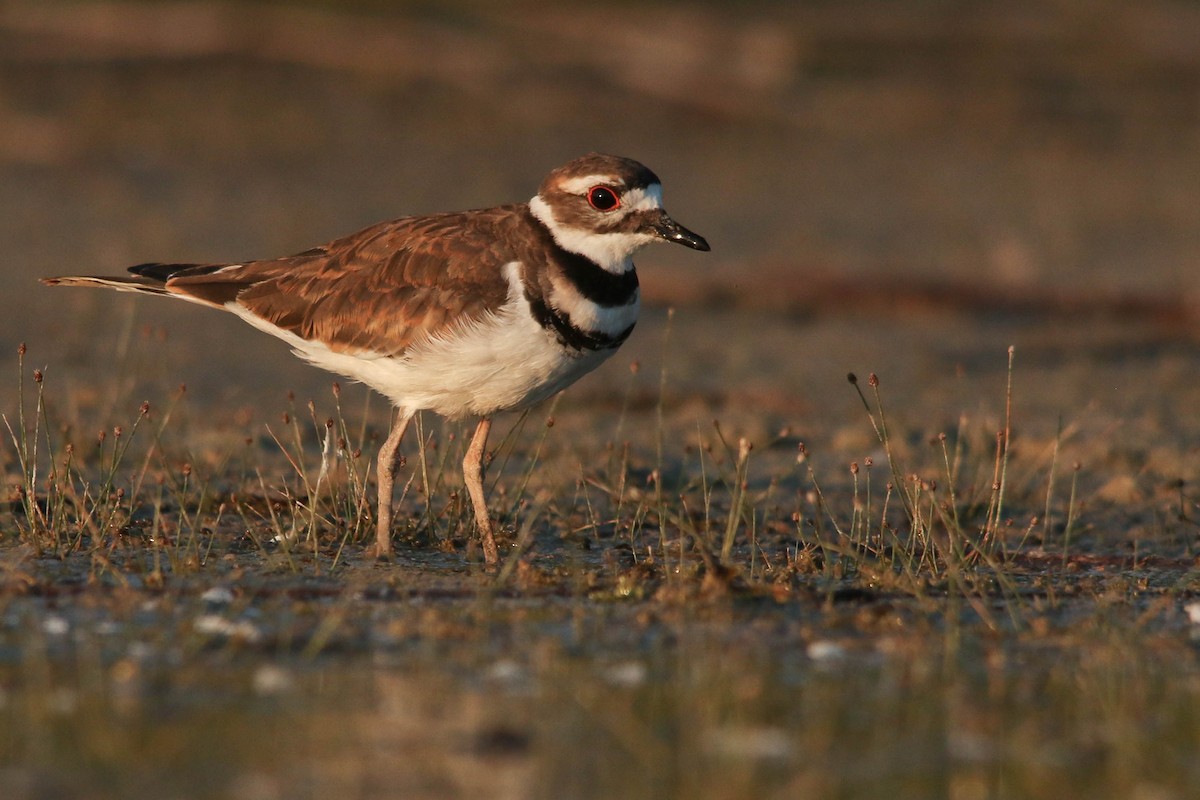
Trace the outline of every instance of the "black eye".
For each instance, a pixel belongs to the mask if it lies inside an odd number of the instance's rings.
[[[619,199],[614,191],[604,186],[596,186],[589,189],[587,197],[590,205],[594,208],[600,211],[609,211],[615,208],[619,205]]]

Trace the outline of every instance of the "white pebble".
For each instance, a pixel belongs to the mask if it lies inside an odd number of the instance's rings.
[[[210,635],[242,640],[251,643],[257,643],[263,638],[259,629],[251,623],[243,620],[231,621],[219,615],[211,614],[198,617],[194,624],[194,628],[197,632]]]
[[[525,679],[526,673],[523,667],[515,661],[507,659],[501,659],[488,667],[485,674],[487,679],[498,683],[515,684]]]
[[[647,679],[647,669],[644,664],[632,661],[611,666],[605,672],[605,676],[608,682],[614,685],[627,688],[632,688],[642,685]]]
[[[263,665],[256,670],[253,677],[253,685],[255,692],[261,695],[275,695],[282,694],[292,689],[294,685],[294,680],[288,671],[276,665]]]
[[[829,640],[819,640],[811,643],[807,647],[806,652],[809,658],[817,662],[839,660],[845,657],[846,653],[845,649],[837,643]]]
[[[202,601],[209,604],[216,605],[228,605],[232,603],[234,599],[232,590],[224,586],[215,586],[205,591],[201,596]]]

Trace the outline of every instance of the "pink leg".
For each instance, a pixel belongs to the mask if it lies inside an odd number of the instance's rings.
[[[391,537],[392,506],[394,479],[400,460],[399,447],[413,413],[404,409],[398,409],[395,421],[389,435],[380,448],[377,459],[377,474],[378,496],[376,541],[367,551],[368,556],[383,559],[389,558],[392,554]]]
[[[484,470],[483,463],[487,440],[490,429],[490,418],[484,416],[479,422],[463,461],[463,468],[465,484],[472,502],[477,525],[479,529],[486,564],[498,564],[498,552],[484,494],[483,483]]]

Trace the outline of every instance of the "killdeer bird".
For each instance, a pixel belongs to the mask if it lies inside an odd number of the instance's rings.
[[[675,222],[662,208],[660,179],[634,159],[590,153],[550,172],[529,203],[387,221],[292,256],[230,264],[144,264],[128,268],[133,277],[68,276],[42,279],[48,285],[94,286],[177,298],[230,311],[255,327],[287,342],[296,354],[315,365],[370,386],[395,404],[395,422],[377,457],[378,511],[374,556],[391,555],[392,496],[401,440],[413,415],[427,409],[448,418],[479,417],[462,467],[487,563],[497,563],[498,552],[483,490],[483,462],[491,420],[495,412],[524,409],[557,393],[607,360],[631,333],[639,312],[639,287],[631,255],[648,243],[665,240],[707,252],[706,240]]]

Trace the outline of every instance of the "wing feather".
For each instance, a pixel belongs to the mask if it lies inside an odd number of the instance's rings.
[[[442,334],[455,327],[470,324],[499,309],[507,299],[508,284],[500,267],[518,257],[511,233],[520,218],[517,205],[498,208],[387,221],[295,256],[236,265],[192,267],[168,275],[160,264],[156,274],[166,275],[166,288],[170,293],[219,305],[234,302],[269,323],[306,339],[319,340],[336,351],[369,351],[398,356],[415,343]]]

